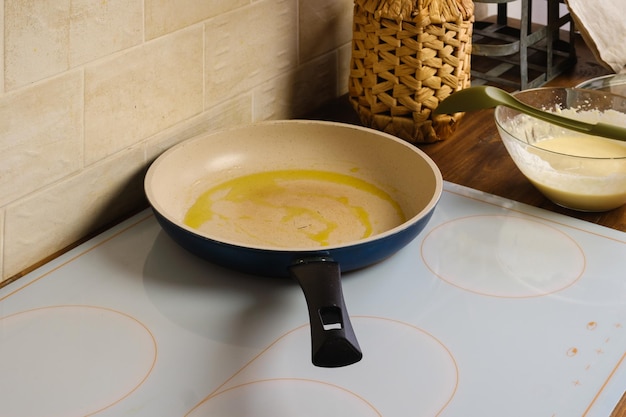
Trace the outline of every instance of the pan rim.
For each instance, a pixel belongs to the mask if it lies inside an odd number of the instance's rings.
[[[221,244],[252,250],[294,253],[316,253],[343,249],[378,241],[402,232],[417,223],[435,208],[440,199],[443,192],[443,178],[441,172],[436,164],[425,152],[413,145],[392,135],[366,127],[338,122],[296,119],[290,120],[275,120],[258,122],[202,133],[184,140],[167,149],[154,160],[149,167],[144,178],[144,191],[151,208],[164,219],[174,225],[199,238]],[[402,145],[409,151],[419,155],[429,167],[435,179],[434,184],[434,190],[427,204],[417,213],[397,226],[377,234],[343,243],[324,246],[315,245],[298,247],[288,247],[271,245],[247,244],[235,240],[213,236],[207,233],[202,233],[170,215],[163,207],[153,193],[152,180],[160,165],[172,154],[192,142],[205,140],[211,136],[256,126],[281,125],[284,124],[297,124],[335,126],[372,133]]]

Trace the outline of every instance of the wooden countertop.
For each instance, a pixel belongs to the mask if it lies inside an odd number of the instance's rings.
[[[417,145],[430,156],[439,167],[445,180],[517,201],[622,231],[626,231],[626,206],[610,211],[601,213],[585,213],[562,208],[549,201],[527,180],[514,164],[501,141],[494,122],[494,110],[490,109],[467,113],[461,120],[457,129],[451,137],[437,143]],[[573,69],[546,84],[554,86],[574,86],[585,80],[610,73],[599,64],[581,39],[577,43],[577,63]],[[343,96],[313,114],[310,118],[360,124],[357,114],[350,105],[347,96]]]

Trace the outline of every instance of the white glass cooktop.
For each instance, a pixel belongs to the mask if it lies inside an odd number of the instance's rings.
[[[311,366],[308,315],[303,295],[295,282],[242,274],[210,264],[187,253],[167,237],[147,210],[0,290],[0,417],[136,416],[315,417],[347,416],[398,417],[414,416],[607,417],[626,388],[626,234],[448,183],[430,224],[411,244],[384,262],[343,276],[344,295],[364,356],[362,362],[343,368],[327,369]]]

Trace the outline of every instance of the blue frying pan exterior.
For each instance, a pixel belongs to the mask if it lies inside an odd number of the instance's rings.
[[[322,256],[331,258],[338,263],[344,272],[363,268],[381,261],[392,255],[412,241],[424,228],[430,219],[434,211],[434,206],[430,212],[425,214],[422,218],[393,234],[374,240],[335,248],[328,250],[310,251],[284,250],[266,250],[234,245],[210,239],[193,233],[180,227],[167,219],[154,209],[155,216],[161,226],[171,238],[188,251],[202,258],[222,266],[250,274],[277,277],[290,277],[289,267],[300,260]]]

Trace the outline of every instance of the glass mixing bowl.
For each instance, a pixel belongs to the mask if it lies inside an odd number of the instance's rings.
[[[626,142],[582,134],[544,122],[506,107],[498,106],[495,111],[495,119],[498,130],[506,149],[519,169],[545,196],[558,205],[580,211],[606,211],[626,204]],[[603,92],[555,87],[544,87],[517,92],[513,95],[521,101],[538,108],[592,123],[603,122],[626,126],[626,97]]]
[[[626,96],[626,74],[612,74],[590,79],[583,82],[577,85],[576,88],[597,90],[614,94]]]

